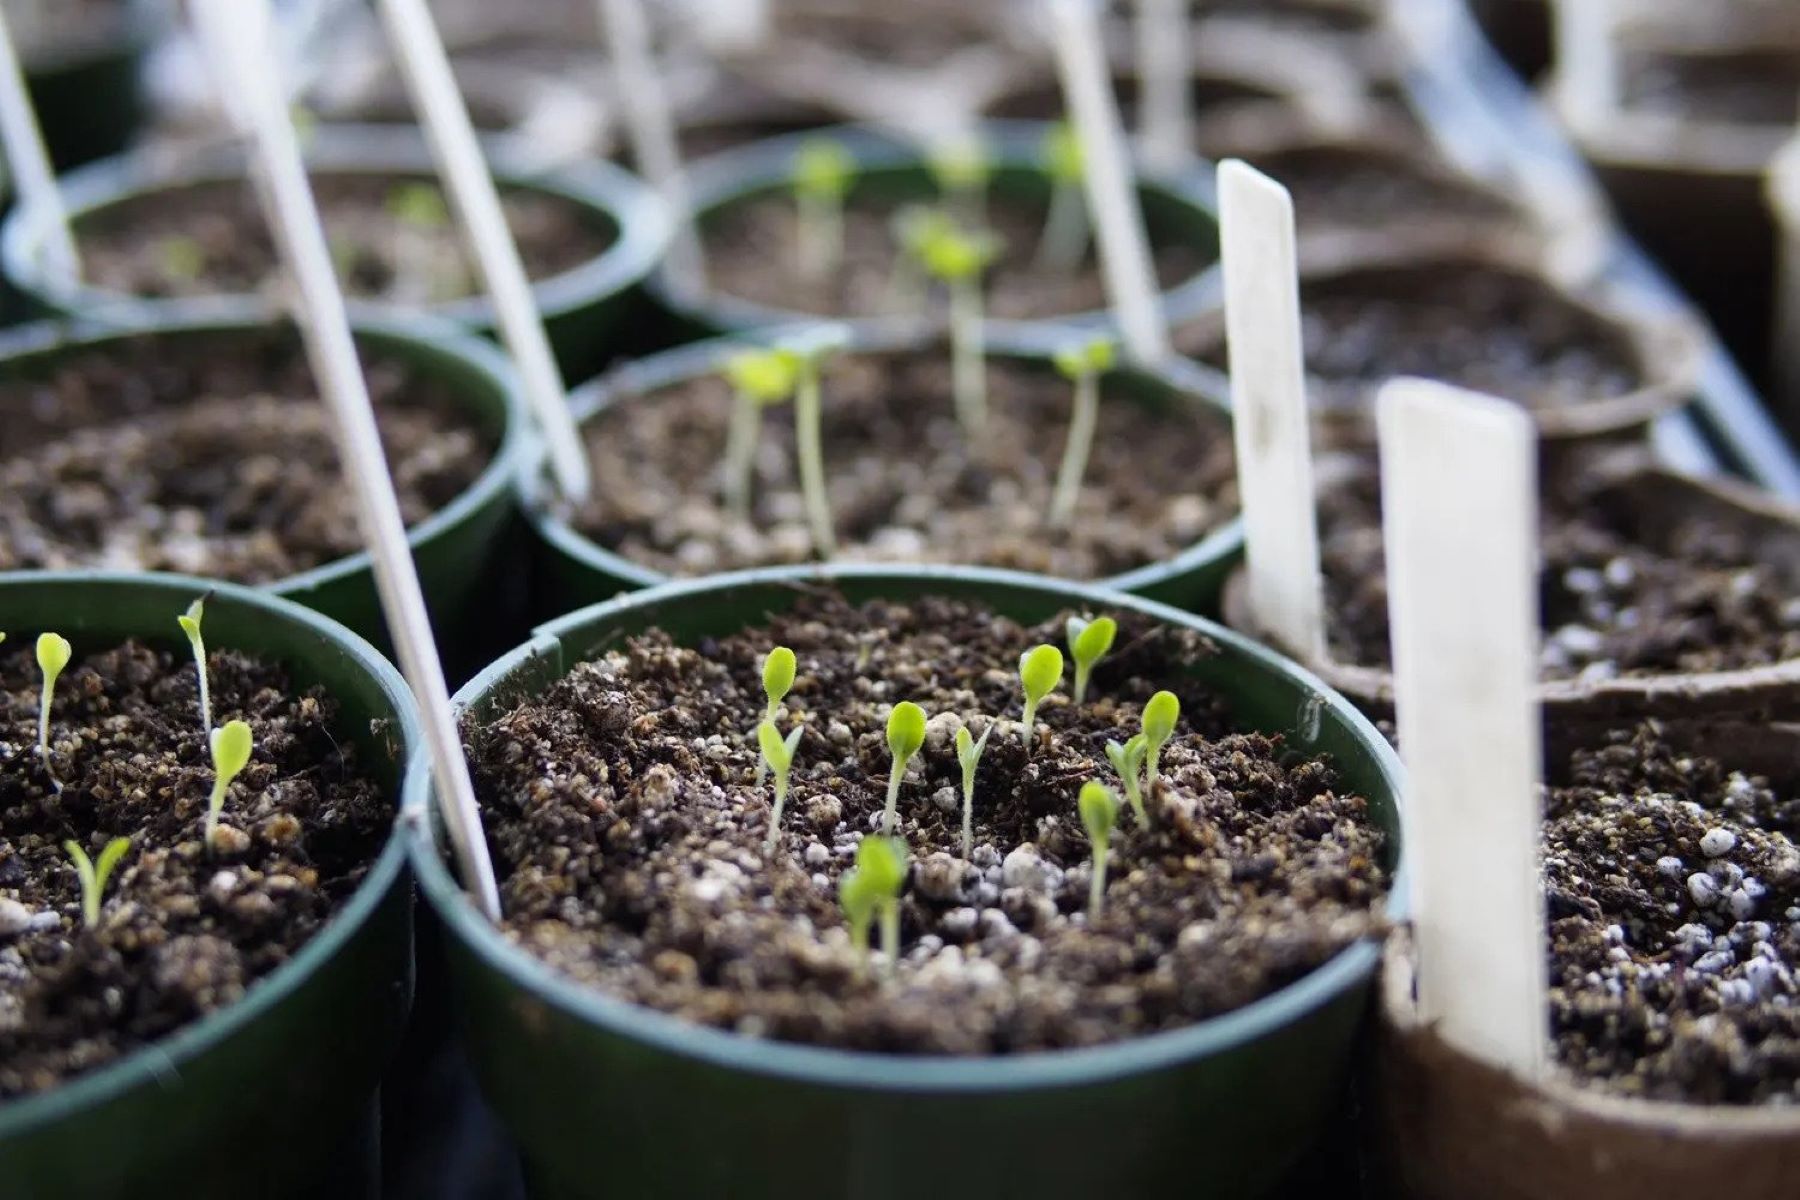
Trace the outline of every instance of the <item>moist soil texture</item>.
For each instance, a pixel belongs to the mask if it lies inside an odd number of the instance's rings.
[[[179,572],[254,584],[270,583],[355,552],[364,546],[328,419],[296,337],[286,333],[223,333],[163,338],[146,334],[60,355],[53,361],[16,360],[5,367],[0,402],[9,417],[0,427],[0,570],[88,568]],[[371,355],[364,362],[404,520],[411,526],[429,516],[467,489],[492,459],[497,441],[472,423],[442,386],[395,359]]]
[[[1770,48],[1724,54],[1646,54],[1627,56],[1622,87],[1622,102],[1632,110],[1697,120],[1756,125],[1790,126],[1800,105],[1800,51]]]
[[[1533,410],[1548,411],[1628,395],[1646,384],[1625,330],[1576,305],[1529,275],[1453,259],[1390,267],[1374,267],[1302,281],[1303,334],[1311,397],[1321,407],[1372,409],[1374,389],[1395,376],[1435,379],[1514,400]],[[1215,318],[1176,330],[1177,349],[1222,370],[1228,365],[1222,321]]]
[[[803,275],[799,267],[796,208],[792,195],[782,191],[748,198],[711,213],[704,223],[708,276],[717,293],[770,307],[824,316],[858,317],[919,315],[918,289],[905,283],[911,264],[896,277],[899,255],[891,225],[900,209],[931,199],[923,195],[907,201],[852,193],[845,206],[843,256],[837,268],[816,278]],[[1107,295],[1090,237],[1086,259],[1072,272],[1043,268],[1034,262],[1046,215],[1045,203],[996,191],[988,197],[981,226],[998,236],[1004,248],[982,283],[988,318],[1023,320],[1073,315],[1107,308]],[[1213,261],[1210,253],[1178,241],[1160,241],[1151,237],[1158,280],[1165,290],[1194,276]],[[943,298],[934,294],[927,301],[936,311]]]
[[[1422,223],[1440,226],[1450,221],[1485,227],[1524,223],[1524,216],[1505,197],[1472,181],[1460,181],[1441,170],[1394,152],[1375,152],[1358,146],[1320,142],[1238,156],[1282,182],[1292,194],[1297,225],[1303,236],[1316,231],[1366,231],[1392,233]]]
[[[1619,734],[1602,749],[1575,753],[1564,786],[1548,788],[1544,857],[1550,933],[1551,1013],[1557,1059],[1565,1069],[1615,1092],[1661,1100],[1734,1105],[1800,1103],[1800,1007],[1794,974],[1800,966],[1800,857],[1793,840],[1800,827],[1800,799],[1712,758],[1670,749],[1653,725]]]
[[[1101,578],[1175,556],[1237,515],[1231,431],[1223,416],[1171,397],[1165,411],[1115,388],[1103,388],[1099,426],[1075,513],[1067,528],[1050,529],[1046,518],[1070,422],[1072,384],[1045,368],[1002,358],[988,360],[988,435],[977,448],[955,417],[947,348],[897,354],[853,353],[828,363],[823,380],[822,453],[841,558],[889,561],[942,561],[1008,567],[1072,578]],[[734,397],[722,378],[709,375],[614,404],[585,427],[595,491],[572,521],[582,532],[634,562],[678,575],[809,560],[813,551],[799,488],[792,404],[763,409],[750,519],[735,516],[721,498],[722,459]]]
[[[277,254],[250,185],[233,179],[142,193],[79,218],[84,278],[90,286],[151,299],[262,292],[275,286]],[[423,177],[321,174],[313,182],[339,277],[352,298],[402,305],[443,304],[476,294],[480,280],[435,186]],[[536,281],[557,275],[597,258],[616,240],[611,221],[557,195],[514,189],[502,193],[506,215],[529,276]]]
[[[40,1092],[99,1067],[242,998],[257,981],[287,961],[349,897],[381,851],[393,822],[392,804],[359,767],[352,743],[333,731],[336,703],[319,689],[296,693],[282,672],[231,651],[210,654],[209,672],[214,720],[248,720],[256,739],[252,760],[229,790],[215,851],[204,850],[201,830],[214,775],[200,721],[194,661],[132,642],[72,662],[56,683],[51,718],[51,765],[63,789],[57,794],[37,752],[40,678],[26,631],[15,630],[0,658],[0,1098]],[[98,924],[84,928],[80,880],[63,844],[73,839],[93,858],[116,836],[133,840],[108,882]]]
[[[1290,99],[1290,93],[1279,84],[1250,77],[1243,78],[1199,75],[1194,78],[1189,87],[1189,101],[1192,112],[1200,119],[1250,103]],[[1067,109],[1062,88],[1054,79],[1045,79],[1041,85],[1007,94],[986,107],[985,112],[994,118],[1040,121],[1057,121],[1066,118]],[[1119,104],[1122,119],[1127,127],[1135,127],[1137,117],[1138,81],[1132,76],[1114,76],[1112,85]]]
[[[1126,615],[1080,709],[1061,691],[1043,703],[1028,755],[1022,741],[1016,663],[1032,644],[1063,641],[1063,618],[1029,629],[977,607],[939,598],[852,605],[820,592],[760,628],[682,648],[657,630],[627,639],[520,706],[469,732],[488,832],[501,874],[507,936],[567,976],[629,1001],[748,1036],[902,1054],[990,1055],[1090,1045],[1179,1027],[1254,1003],[1381,927],[1385,843],[1364,799],[1341,791],[1328,761],[1299,759],[1270,737],[1235,733],[1217,699],[1179,668],[1213,650],[1202,637]],[[890,973],[881,954],[863,976],[838,905],[838,885],[864,835],[880,828],[891,761],[883,732],[891,705],[908,698],[930,713],[926,743],[900,790],[897,833],[909,844],[910,869],[901,900],[900,960]],[[1103,743],[1135,733],[1142,704],[1163,686],[1180,695],[1185,715],[1163,753],[1146,829],[1123,804],[1112,842],[1103,916],[1088,921],[1089,844],[1075,806],[1085,780],[1113,780]],[[777,643],[796,651],[799,677],[776,720],[783,731],[803,726],[775,853],[763,855],[772,806],[750,731],[764,709],[760,661]],[[973,853],[963,856],[955,728],[982,733],[999,716],[976,775]]]
[[[1800,600],[1790,578],[1766,556],[1755,533],[1702,509],[1663,524],[1626,490],[1553,489],[1543,497],[1539,585],[1543,626],[1540,667],[1543,678],[1596,682],[1622,677],[1723,671],[1773,664],[1800,657]],[[1378,478],[1370,461],[1349,465],[1322,492],[1319,503],[1321,562],[1326,588],[1328,650],[1341,663],[1389,666],[1389,628]]]

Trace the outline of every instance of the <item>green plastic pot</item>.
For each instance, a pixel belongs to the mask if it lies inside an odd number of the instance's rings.
[[[536,534],[537,561],[534,588],[539,614],[556,613],[608,599],[622,591],[655,586],[673,578],[602,546],[552,510],[543,446],[538,442],[523,452],[519,480],[521,505]],[[1100,580],[1095,585],[1125,591],[1197,612],[1216,613],[1224,583],[1244,551],[1242,518],[1236,516],[1175,556]],[[621,406],[655,403],[655,392],[686,381],[718,374],[728,359],[745,347],[742,341],[711,339],[630,363],[576,391],[570,400],[578,423],[585,424]],[[1230,410],[1219,391],[1177,359],[1162,367],[1120,366],[1107,375],[1107,387],[1162,411],[1190,405],[1218,414],[1227,430]],[[889,327],[854,327],[849,353],[899,353],[938,346],[942,340],[935,334]],[[988,339],[988,356],[1037,363],[1052,377],[1051,353],[1029,338],[1002,335]],[[709,464],[696,464],[696,478]]]
[[[447,392],[497,444],[492,461],[463,493],[408,532],[440,642],[452,651],[468,638],[506,627],[510,615],[495,607],[495,575],[500,574],[515,516],[511,485],[523,444],[524,413],[511,370],[494,347],[439,322],[369,313],[354,322],[358,345],[407,362],[425,376],[443,382]],[[11,331],[0,342],[0,379],[13,380],[51,373],[66,357],[141,337],[152,337],[176,345],[235,333],[250,337],[276,336],[280,327],[246,299],[212,304],[209,315],[169,313],[131,325],[103,326],[40,322]],[[370,556],[360,552],[274,583],[267,590],[320,611],[380,646],[387,642]]]
[[[844,126],[772,138],[718,153],[695,164],[690,173],[691,204],[701,235],[720,212],[749,200],[791,193],[795,156],[806,142],[828,137],[841,143],[857,164],[849,195],[931,201],[940,195],[920,147],[860,126]],[[1164,292],[1161,299],[1172,325],[1222,306],[1222,279],[1217,262],[1218,224],[1209,180],[1192,171],[1176,179],[1139,168],[1138,193],[1152,245],[1183,241],[1202,247],[1212,259],[1208,266]],[[822,319],[819,315],[769,306],[701,286],[665,261],[649,282],[650,291],[678,321],[700,335],[739,332]],[[979,127],[993,165],[989,194],[1047,201],[1051,187],[1041,165],[1041,143],[1051,126],[1041,122],[991,121]],[[984,323],[992,337],[1042,346],[1066,342],[1069,328],[1113,328],[1112,314],[1098,310],[1030,320],[991,319]],[[880,327],[917,326],[917,319],[865,316],[852,322]]]
[[[0,1193],[23,1200],[106,1200],[114,1198],[368,1195],[373,1105],[383,1068],[404,1028],[411,997],[412,900],[401,839],[393,836],[358,888],[329,923],[289,961],[255,984],[242,1000],[49,1092],[0,1104]],[[400,676],[366,641],[306,608],[252,589],[173,575],[23,572],[0,575],[0,626],[18,635],[52,628],[69,638],[78,657],[133,637],[188,654],[173,617],[210,589],[205,625],[210,648],[239,650],[284,665],[297,688],[321,684],[342,706],[338,735],[356,744],[365,766],[396,796],[418,731],[413,702]]]
[[[646,310],[637,289],[663,255],[671,226],[662,202],[632,174],[598,160],[551,172],[531,172],[494,144],[488,155],[500,185],[530,189],[560,197],[581,207],[615,236],[611,246],[597,257],[534,285],[533,291],[564,373],[571,379],[587,378],[618,353],[639,349],[632,317]],[[42,253],[49,215],[29,206],[16,209],[0,228],[0,266],[12,284],[44,311],[106,321],[141,321],[153,315],[219,311],[212,297],[148,299],[112,291],[58,274]],[[99,161],[65,176],[62,195],[79,237],[82,219],[149,192],[169,193],[202,184],[244,178],[242,153],[228,148],[174,162],[168,155],[130,154]],[[430,151],[416,129],[378,126],[326,126],[316,131],[307,148],[308,163],[316,175],[391,175],[403,178],[435,177]],[[485,295],[432,306],[428,312],[484,336],[495,336],[495,315]],[[223,300],[226,310],[236,310],[242,297]],[[352,310],[382,309],[363,301]]]
[[[625,1003],[560,977],[480,917],[445,866],[428,773],[415,766],[407,783],[405,827],[423,894],[444,925],[466,1044],[488,1100],[519,1142],[537,1197],[731,1197],[735,1200],[910,1200],[914,1197],[1138,1197],[1203,1194],[1214,1200],[1262,1195],[1331,1128],[1348,1119],[1338,1105],[1379,949],[1359,942],[1271,997],[1194,1026],[1102,1047],[995,1058],[895,1057],[742,1038]],[[1131,596],[1014,573],[960,569],[848,568],[751,572],[665,586],[579,611],[549,624],[462,689],[456,701],[479,721],[544,688],[603,645],[655,625],[685,644],[730,633],[791,606],[806,588],[832,583],[854,600],[945,595],[977,601],[1022,621],[1041,621],[1066,608],[1135,612],[1205,633],[1221,651],[1192,672],[1218,689],[1245,727],[1282,732],[1297,751],[1332,755],[1347,787],[1368,796],[1398,858],[1400,766],[1384,739],[1352,707],[1299,667],[1221,626]],[[1396,876],[1387,912],[1403,918],[1404,872]]]

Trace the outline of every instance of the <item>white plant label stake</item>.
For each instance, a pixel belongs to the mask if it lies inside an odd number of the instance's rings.
[[[1615,109],[1619,92],[1619,70],[1614,39],[1617,33],[1618,11],[1613,0],[1554,0],[1556,78],[1569,112],[1584,121],[1596,120]]]
[[[4,16],[0,11],[0,134],[7,166],[22,205],[44,212],[46,220],[45,238],[41,251],[58,278],[73,282],[79,278],[80,262],[66,207],[57,184],[54,168],[31,100],[11,32]]]
[[[1156,169],[1173,171],[1192,163],[1194,156],[1194,121],[1191,99],[1193,67],[1193,34],[1188,15],[1188,0],[1138,0],[1135,24],[1138,75],[1140,84],[1139,140],[1144,160]]]
[[[269,0],[190,0],[193,19],[220,91],[234,98],[231,110],[253,140],[251,162],[261,201],[283,261],[292,277],[295,318],[336,430],[364,537],[370,548],[382,606],[406,678],[418,700],[448,830],[464,882],[483,914],[498,919],[499,897],[476,802],[431,627],[335,272],[282,88],[270,36]]]
[[[1103,48],[1104,42],[1096,0],[1048,0],[1060,76],[1066,103],[1087,157],[1085,180],[1089,206],[1094,217],[1104,277],[1127,352],[1137,362],[1156,363],[1168,354],[1168,337],[1143,220],[1135,192],[1135,182]]]
[[[424,0],[380,0],[379,8],[455,214],[493,304],[500,333],[515,362],[546,447],[553,480],[564,498],[577,505],[589,495],[590,475],[583,442],[568,409],[566,385],[554,357],[528,277],[506,221],[497,189],[489,172],[466,105],[456,84],[443,43]]]
[[[1535,434],[1527,414],[1503,401],[1424,381],[1398,380],[1381,389],[1378,420],[1399,740],[1406,766],[1407,840],[1412,865],[1420,1015],[1456,1047],[1528,1080],[1542,1076],[1547,1059],[1545,916],[1537,861],[1540,835],[1540,717],[1535,698],[1538,651]]]
[[[1249,603],[1257,623],[1289,651],[1307,662],[1318,662],[1324,655],[1323,607],[1295,247],[1295,224],[1291,197],[1283,186],[1240,160],[1223,162],[1218,173],[1234,436],[1245,531]]]
[[[701,39],[709,49],[719,53],[735,53],[748,51],[762,45],[769,36],[771,23],[768,0],[687,0],[687,13],[697,26]]]

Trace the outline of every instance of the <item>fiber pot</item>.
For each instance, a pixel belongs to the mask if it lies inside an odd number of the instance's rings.
[[[1202,1163],[1209,1197],[1262,1195],[1341,1116],[1335,1108],[1378,950],[1359,943],[1265,1000],[1199,1025],[1103,1047],[1002,1058],[893,1057],[751,1040],[630,1006],[559,978],[485,922],[465,898],[443,861],[427,772],[412,773],[406,822],[424,894],[444,921],[467,1045],[490,1102],[519,1140],[538,1196],[907,1197],[926,1188],[940,1195],[1147,1196],[1190,1187]],[[656,625],[683,642],[726,633],[791,604],[809,585],[831,584],[854,600],[942,595],[975,600],[1020,620],[1039,621],[1068,606],[1137,611],[1208,634],[1222,653],[1194,668],[1228,700],[1243,726],[1282,731],[1301,749],[1332,754],[1347,786],[1370,797],[1390,838],[1397,837],[1399,768],[1391,749],[1353,709],[1303,671],[1239,635],[1168,608],[1122,595],[1018,574],[955,568],[896,570],[845,568],[756,572],[665,586],[577,612],[542,627],[532,641],[500,660],[459,693],[457,703],[477,718],[560,677],[580,658],[619,637]],[[1390,892],[1389,913],[1400,916],[1406,889],[1402,868]]]
[[[748,201],[790,193],[795,154],[809,138],[828,137],[842,143],[856,164],[847,204],[862,196],[929,201],[939,194],[920,148],[861,127],[837,127],[815,133],[774,138],[716,154],[694,165],[689,178],[691,205],[703,246],[708,229],[723,212]],[[1217,261],[1218,229],[1211,198],[1193,186],[1141,172],[1138,191],[1152,245],[1178,242],[1203,248],[1209,264],[1161,294],[1172,320],[1219,307],[1223,291]],[[670,263],[664,263],[648,283],[651,293],[681,323],[700,334],[742,332],[821,319],[818,315],[759,303],[704,285]],[[1046,201],[1051,189],[1040,163],[1040,147],[1048,125],[1024,122],[991,122],[980,127],[994,168],[988,189],[993,196]],[[984,324],[992,339],[1043,345],[1066,340],[1069,327],[1110,328],[1113,320],[1107,311],[1097,310],[1026,320],[989,319]],[[917,327],[917,318],[870,316],[854,322]]]
[[[507,618],[495,610],[491,580],[513,512],[510,484],[523,440],[523,414],[511,372],[495,348],[427,319],[365,314],[354,322],[359,344],[414,365],[424,376],[438,380],[497,444],[491,462],[464,492],[409,531],[409,539],[442,644],[454,647],[471,631],[486,631]],[[20,328],[0,341],[0,379],[18,380],[49,374],[71,356],[146,336],[175,345],[225,334],[265,335],[272,323],[252,301],[220,299],[209,315],[161,313],[127,325],[102,327],[43,322]],[[320,612],[378,644],[384,641],[384,625],[369,555],[363,551],[272,584],[267,590]]]
[[[392,837],[353,896],[292,959],[255,984],[242,1000],[190,1024],[174,1034],[43,1094],[0,1103],[0,1173],[8,1194],[39,1200],[102,1200],[113,1197],[200,1197],[369,1195],[373,1187],[374,1101],[384,1065],[399,1041],[411,998],[412,901],[400,839]],[[356,743],[370,770],[396,793],[418,730],[412,699],[399,675],[373,648],[339,625],[286,600],[253,590],[178,576],[26,572],[0,575],[0,623],[15,631],[57,629],[71,640],[77,657],[133,637],[189,654],[173,617],[210,590],[205,617],[207,643],[282,663],[297,686],[323,685],[342,705],[342,733]]]
[[[672,576],[608,549],[576,528],[552,500],[541,446],[533,446],[522,459],[518,485],[522,507],[537,536],[538,574],[535,590],[539,613],[561,612],[610,598],[620,592],[667,583]],[[1175,557],[1103,579],[1096,584],[1200,612],[1214,611],[1226,576],[1243,551],[1242,519],[1234,516]],[[571,399],[576,419],[581,425],[625,407],[656,403],[655,391],[688,381],[715,375],[744,344],[722,338],[672,350],[629,364],[578,390]],[[1229,409],[1221,394],[1172,369],[1122,366],[1107,375],[1107,386],[1157,410],[1192,405],[1228,420]],[[847,355],[939,346],[935,335],[864,327],[857,332]],[[1001,335],[987,344],[989,358],[1039,363],[1049,376],[1048,354],[1027,339]],[[694,487],[709,487],[704,475],[713,464],[694,464]]]
[[[576,204],[615,236],[610,246],[594,259],[535,284],[533,292],[565,374],[574,379],[587,377],[618,353],[637,349],[641,342],[625,320],[640,308],[636,289],[662,256],[670,227],[665,210],[647,186],[620,169],[598,160],[548,173],[534,173],[497,147],[490,159],[499,185],[546,193]],[[49,220],[43,211],[21,207],[0,224],[0,265],[9,280],[43,310],[108,321],[142,320],[171,311],[212,311],[212,299],[144,299],[59,276],[41,254]],[[149,193],[177,194],[186,188],[244,178],[242,154],[231,149],[174,160],[144,151],[96,162],[63,179],[63,195],[79,240],[82,220]],[[403,127],[337,126],[317,129],[306,155],[315,175],[434,177],[433,159],[417,130]],[[430,313],[484,336],[495,336],[495,317],[486,296],[478,295],[431,307]]]

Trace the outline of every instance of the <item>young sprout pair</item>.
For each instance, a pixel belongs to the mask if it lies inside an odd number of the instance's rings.
[[[899,896],[907,874],[907,848],[903,840],[889,836],[869,835],[857,847],[855,867],[842,877],[839,888],[840,903],[850,928],[852,943],[858,958],[858,978],[866,975],[869,953],[869,932],[872,922],[879,916],[882,948],[887,970],[891,975],[898,963],[900,935]]]
[[[177,616],[177,623],[190,643],[196,668],[199,704],[203,731],[207,736],[214,767],[214,780],[204,825],[203,843],[210,853],[216,846],[219,821],[230,785],[248,764],[253,748],[253,735],[250,726],[242,720],[234,719],[217,728],[213,727],[207,654],[202,629],[205,604],[211,593],[194,600],[185,613]]]
[[[803,141],[794,157],[793,186],[796,204],[796,243],[798,275],[804,280],[817,283],[837,271],[842,261],[844,244],[844,201],[853,180],[856,164],[851,154],[838,140],[821,136]]]
[[[779,838],[781,817],[785,803],[793,760],[805,726],[798,722],[784,739],[775,723],[782,703],[792,686],[797,672],[797,659],[790,648],[778,646],[769,652],[763,663],[762,676],[767,705],[757,732],[760,754],[756,781],[760,785],[765,769],[773,772],[775,780],[775,798],[764,846],[764,855],[773,854]]]
[[[117,864],[130,849],[132,842],[129,837],[114,837],[103,847],[97,859],[91,860],[83,847],[75,840],[66,840],[62,845],[77,871],[80,884],[84,928],[94,929],[100,922],[102,900],[107,884]]]
[[[1098,418],[1100,378],[1115,365],[1116,353],[1114,342],[1104,337],[1097,337],[1077,345],[1064,348],[1053,355],[1053,363],[1057,371],[1074,384],[1074,401],[1069,429],[1055,484],[1048,520],[1053,528],[1065,528],[1072,519],[1091,453]]]
[[[1148,815],[1143,796],[1153,791],[1159,775],[1159,752],[1172,735],[1180,714],[1179,700],[1170,692],[1160,690],[1146,704],[1140,717],[1140,732],[1123,744],[1109,739],[1105,751],[1109,761],[1120,778],[1128,800],[1140,824],[1148,826]]]

